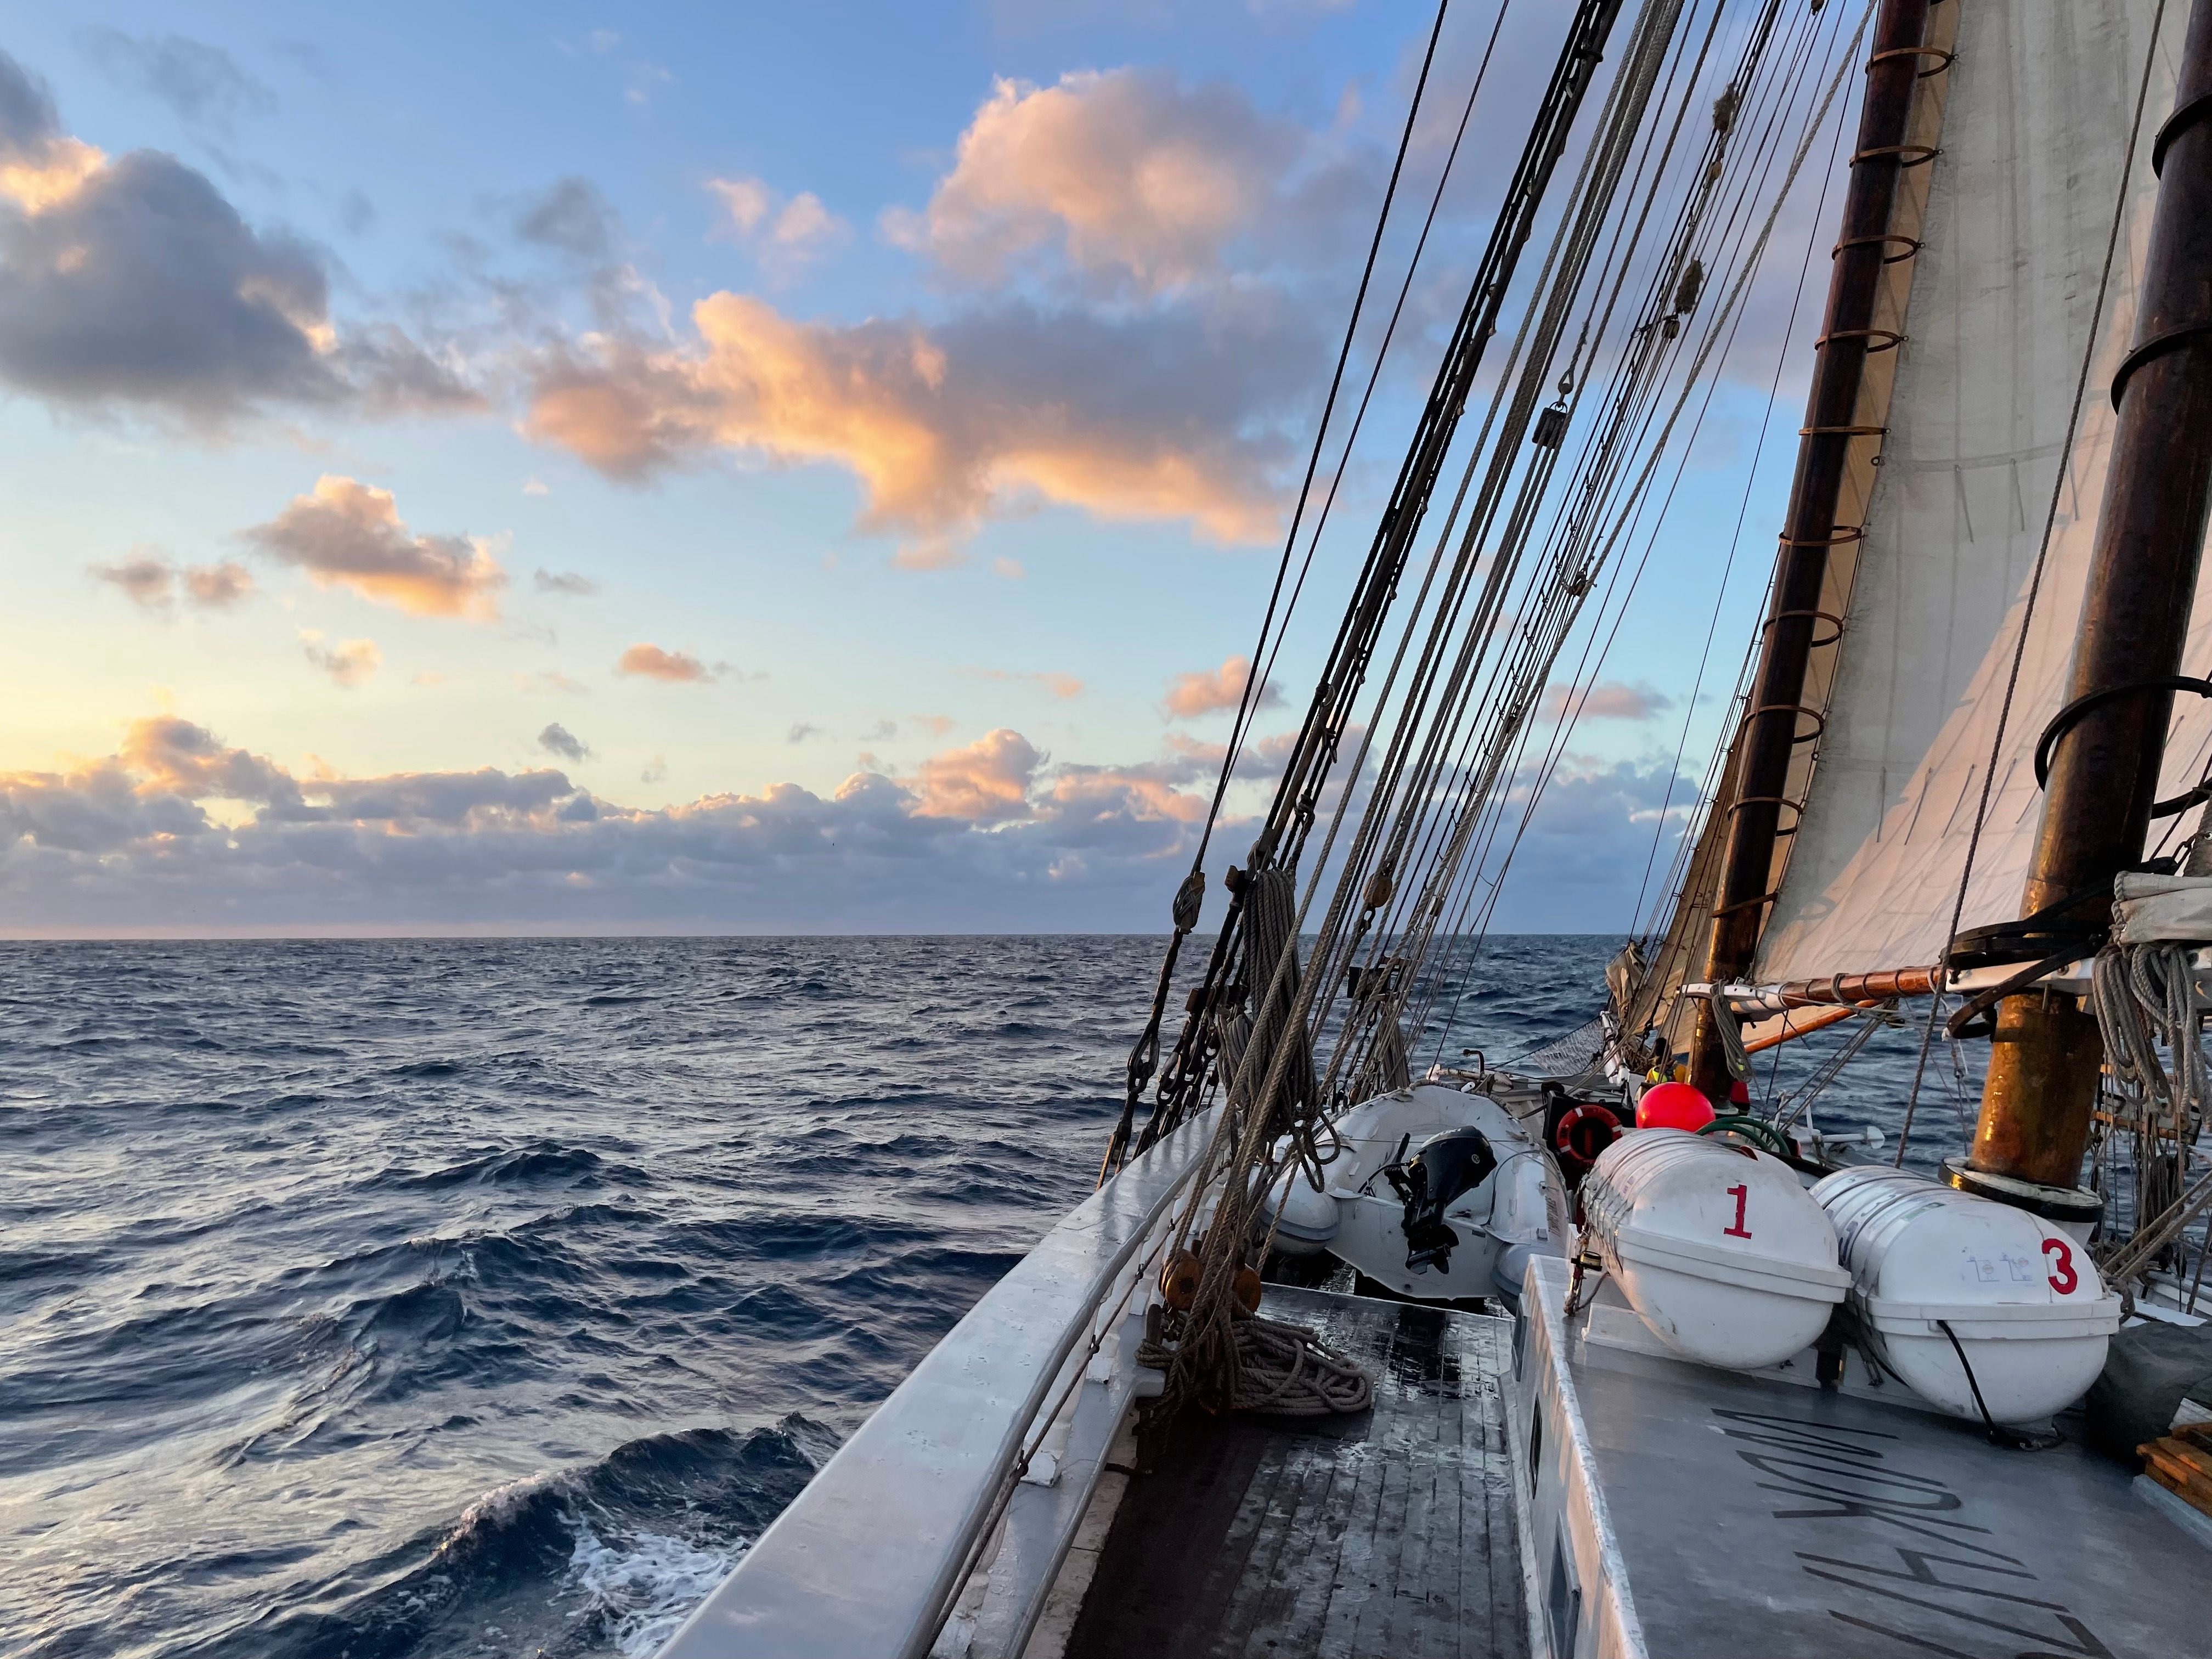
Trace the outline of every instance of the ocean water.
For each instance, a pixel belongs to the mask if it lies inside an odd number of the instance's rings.
[[[0,946],[0,1654],[379,1659],[649,1654],[915,1360],[1091,1184],[1160,945],[1137,937],[37,944]],[[1597,1005],[1610,939],[1539,937],[1492,941],[1440,1045],[1506,1056],[1573,1028]],[[1891,1125],[1913,1058],[1910,1033],[1887,1033],[1845,1103]]]

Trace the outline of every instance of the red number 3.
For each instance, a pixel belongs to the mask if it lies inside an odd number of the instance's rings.
[[[2070,1247],[2064,1240],[2047,1237],[2041,1245],[2045,1255],[2055,1258],[2049,1277],[2049,1284],[2062,1295],[2069,1294],[2078,1287],[2079,1279],[2073,1265]]]

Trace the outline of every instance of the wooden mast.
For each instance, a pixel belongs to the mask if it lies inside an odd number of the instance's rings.
[[[1907,143],[1931,0],[1881,0],[1831,283],[1762,647],[1743,732],[1739,788],[1717,809],[1728,814],[1726,845],[1704,977],[1716,985],[1737,981],[1751,968],[1765,918],[1778,839],[1792,831],[1800,804],[1785,799],[1792,757],[1800,742],[1808,662],[1818,629],[1831,550],[1857,527],[1838,527],[1836,519],[1852,444],[1881,435],[1856,423],[1867,359],[1878,337],[1873,324],[1886,263],[1897,252],[1891,233],[1903,169],[1916,158]],[[1700,1011],[1692,1047],[1692,1081],[1715,1099],[1726,1097],[1732,1081],[1710,1006]]]
[[[2109,908],[2112,878],[2142,858],[2173,694],[2152,684],[2179,673],[2212,497],[2212,0],[2194,0],[2172,114],[2153,143],[2160,182],[2134,347],[2112,383],[2118,416],[2068,699],[2109,694],[2057,738],[2023,911],[2029,915],[2076,894],[2084,929],[2098,927]],[[2009,1183],[2061,1190],[2039,1196],[2060,1203],[2078,1182],[2103,1057],[2098,1024],[2072,1000],[2029,993],[2001,1002],[1974,1146],[1959,1184],[2034,1201]]]

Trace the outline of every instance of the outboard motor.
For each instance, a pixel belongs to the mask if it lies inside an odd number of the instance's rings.
[[[1409,1271],[1432,1266],[1441,1272],[1448,1269],[1450,1251],[1461,1240],[1443,1218],[1447,1206],[1487,1179],[1498,1164],[1486,1136],[1471,1127],[1447,1131],[1428,1139],[1412,1160],[1387,1166],[1384,1173],[1405,1206],[1402,1229],[1408,1243],[1407,1265]]]

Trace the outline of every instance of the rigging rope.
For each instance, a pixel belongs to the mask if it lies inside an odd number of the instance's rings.
[[[1101,1186],[1118,1167],[1130,1137],[1138,1105],[1157,1066],[1160,1031],[1182,946],[1200,918],[1204,893],[1203,862],[1223,805],[1247,721],[1258,706],[1255,672],[1267,644],[1336,399],[1350,355],[1450,2],[1440,1],[1376,222],[1273,586],[1229,743],[1192,866],[1172,904],[1173,933],[1159,973],[1147,1021],[1127,1060],[1124,1109],[1103,1158],[1098,1182]],[[1505,0],[1502,1],[1498,23],[1502,25]]]

